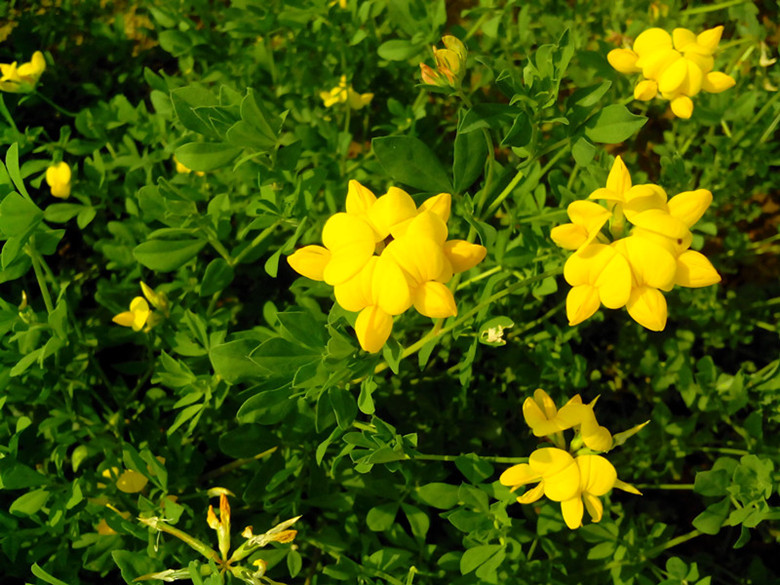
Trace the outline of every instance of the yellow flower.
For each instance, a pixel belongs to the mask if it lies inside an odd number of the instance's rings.
[[[138,296],[131,301],[129,310],[118,314],[113,317],[112,321],[122,326],[128,327],[132,327],[134,331],[139,331],[146,326],[147,330],[157,324],[161,319],[160,315],[152,312],[146,299],[156,308],[167,314],[168,310],[168,300],[164,293],[158,293],[141,280],[140,285],[145,298]]]
[[[599,522],[603,515],[603,505],[599,499],[614,487],[639,495],[642,495],[636,488],[617,479],[617,473],[613,465],[604,457],[596,455],[581,455],[574,460],[579,472],[579,484],[577,492],[572,498],[561,501],[561,508],[565,523],[571,529],[576,529],[582,526],[582,519],[585,507],[593,522]]]
[[[46,181],[50,188],[52,196],[64,199],[69,198],[71,191],[71,178],[72,174],[69,165],[63,161],[48,167],[45,176]]]
[[[227,560],[230,547],[230,541],[231,537],[230,532],[230,508],[227,497],[227,490],[221,490],[219,493],[219,518],[217,518],[212,505],[209,505],[207,516],[207,522],[209,527],[217,531],[218,545],[223,560]]]
[[[667,305],[661,291],[668,292],[676,285],[690,287],[702,287],[720,282],[720,275],[701,253],[689,250],[693,237],[690,229],[702,216],[712,201],[712,194],[706,189],[684,192],[668,200],[666,192],[659,186],[651,184],[633,185],[627,168],[620,157],[616,157],[604,188],[596,189],[588,198],[606,201],[606,209],[590,202],[578,201],[570,204],[568,212],[572,222],[552,229],[551,236],[560,247],[575,250],[564,265],[564,278],[573,287],[567,296],[566,307],[570,325],[581,323],[595,313],[601,304],[612,309],[626,307],[631,317],[646,328],[656,331],[664,330],[667,317]],[[608,222],[610,235],[615,239],[611,244],[601,229]],[[623,237],[627,227],[626,220],[634,226],[627,237]]]
[[[33,91],[40,77],[46,68],[46,62],[44,56],[40,51],[35,51],[30,61],[18,66],[16,62],[9,64],[0,64],[0,90],[12,93],[28,93]]]
[[[529,458],[528,463],[522,463],[511,467],[502,473],[499,479],[501,484],[510,487],[514,491],[530,483],[539,482],[537,486],[527,491],[516,499],[519,503],[526,504],[538,501],[543,495],[553,501],[561,502],[575,497],[579,490],[580,478],[579,471],[574,459],[568,452],[558,448],[541,448],[534,451]]]
[[[688,29],[676,28],[671,36],[661,28],[652,28],[645,31],[636,38],[632,49],[614,49],[608,55],[608,61],[619,72],[628,74],[641,72],[643,79],[635,86],[634,95],[636,100],[649,101],[659,95],[670,102],[672,112],[678,117],[686,119],[692,115],[694,105],[691,99],[701,91],[719,93],[735,85],[735,80],[727,74],[712,71],[714,64],[713,55],[720,41],[723,27],[719,26],[696,35]]]
[[[463,42],[451,35],[445,35],[442,40],[446,48],[440,49],[432,47],[434,58],[436,62],[436,70],[423,63],[420,64],[423,83],[440,87],[459,88],[465,74],[465,68],[467,56],[467,50]]]
[[[374,94],[370,93],[361,94],[355,91],[347,81],[346,75],[342,75],[338,85],[329,91],[324,91],[320,92],[320,96],[323,101],[325,107],[331,107],[339,103],[346,103],[351,109],[360,110],[372,101]]]
[[[323,229],[322,239],[324,246],[311,245],[303,247],[288,257],[289,266],[304,276],[332,285],[337,302],[346,310],[359,313],[354,327],[362,349],[373,353],[380,350],[392,332],[393,316],[403,313],[413,305],[420,314],[433,318],[442,318],[457,315],[457,310],[452,293],[445,285],[455,273],[470,269],[483,260],[487,252],[484,247],[461,240],[447,240],[448,232],[446,223],[450,216],[451,194],[443,193],[429,198],[418,208],[409,194],[393,186],[378,199],[368,188],[353,180],[349,184],[345,212],[336,213],[327,220]]]

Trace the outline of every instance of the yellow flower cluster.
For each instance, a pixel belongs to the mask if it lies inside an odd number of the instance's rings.
[[[448,240],[447,222],[450,216],[451,194],[442,193],[428,199],[418,208],[409,194],[399,188],[391,187],[386,194],[379,197],[354,179],[349,183],[345,213],[337,213],[328,219],[322,233],[323,246],[307,245],[288,257],[289,265],[301,275],[333,285],[337,303],[347,311],[360,312],[354,325],[361,348],[369,352],[378,352],[389,338],[393,324],[393,316],[402,314],[413,305],[419,313],[432,318],[443,318],[457,315],[453,294],[446,285],[454,274],[470,269],[483,260],[486,254],[485,247],[462,240]]]
[[[151,310],[149,303],[154,307],[166,314],[168,311],[168,301],[165,293],[158,293],[141,280],[140,285],[143,293],[146,298],[140,296],[134,297],[130,304],[129,310],[118,314],[113,317],[112,321],[124,327],[130,327],[135,331],[139,331],[145,327],[147,331],[162,320],[160,313],[156,313]]]
[[[536,437],[546,437],[558,446],[539,448],[531,454],[527,463],[518,464],[504,471],[500,477],[500,483],[509,487],[514,491],[528,484],[538,483],[516,499],[519,503],[526,504],[536,502],[543,496],[560,503],[564,521],[571,530],[581,526],[585,508],[594,522],[599,522],[603,515],[603,505],[599,498],[615,487],[641,496],[636,488],[618,479],[614,466],[604,457],[587,451],[606,452],[613,446],[613,437],[606,428],[598,424],[593,408],[595,401],[585,405],[578,394],[558,410],[549,395],[543,389],[536,389],[533,398],[527,398],[523,405],[523,416]],[[563,430],[575,429],[576,435],[570,446],[575,455],[565,449]],[[580,454],[579,447],[583,442],[587,452]],[[639,430],[640,426],[625,433],[630,435]]]
[[[350,83],[348,85],[346,76],[342,75],[340,79],[339,85],[328,91],[322,91],[320,95],[325,107],[331,107],[340,103],[346,103],[350,109],[360,110],[372,101],[374,94],[370,93],[361,94],[354,90]]]
[[[619,72],[628,74],[641,72],[643,78],[635,87],[634,96],[637,100],[648,101],[660,94],[663,98],[670,101],[672,112],[679,118],[690,119],[694,108],[692,98],[701,91],[719,93],[735,85],[735,80],[725,73],[713,71],[714,63],[713,55],[717,48],[721,38],[723,26],[718,26],[697,35],[685,28],[675,28],[671,36],[661,28],[652,28],[645,31],[636,38],[632,49],[614,49],[608,55],[609,62]]]
[[[424,63],[420,63],[421,73],[423,83],[440,87],[446,87],[459,88],[465,74],[465,69],[467,54],[467,50],[462,41],[452,35],[446,35],[441,39],[446,48],[442,49],[432,48],[436,65],[435,70]]]
[[[667,304],[661,291],[670,291],[675,285],[694,288],[707,286],[720,282],[720,276],[706,257],[700,253],[689,249],[692,241],[691,227],[700,219],[712,201],[712,193],[705,189],[683,192],[668,200],[664,189],[654,184],[632,185],[628,169],[618,155],[609,174],[606,187],[592,192],[588,199],[605,201],[606,207],[591,201],[576,201],[570,204],[567,211],[572,222],[552,229],[551,236],[557,245],[575,251],[564,265],[564,277],[572,287],[567,297],[566,306],[569,324],[573,326],[592,316],[601,304],[611,309],[626,307],[632,318],[648,329],[659,331],[664,329],[667,317]],[[623,237],[627,220],[634,226],[627,237]],[[601,230],[607,223],[613,242]]]
[[[10,64],[0,63],[0,90],[11,93],[28,93],[33,91],[40,77],[46,68],[46,62],[44,56],[40,51],[36,51],[29,62],[17,66],[17,61]]]

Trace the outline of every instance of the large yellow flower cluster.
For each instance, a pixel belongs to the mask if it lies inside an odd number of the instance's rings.
[[[661,28],[652,28],[645,31],[636,38],[632,49],[614,49],[608,55],[609,62],[619,72],[628,74],[642,72],[643,79],[636,86],[634,92],[635,100],[650,101],[659,94],[671,102],[672,113],[681,118],[690,118],[694,107],[691,99],[701,91],[719,93],[735,85],[735,80],[725,73],[713,71],[714,63],[713,55],[717,48],[721,38],[723,26],[717,26],[698,35],[685,28],[675,28],[671,36]]]
[[[720,281],[720,276],[706,257],[700,253],[689,249],[692,241],[691,227],[700,219],[712,201],[712,193],[705,189],[683,192],[668,200],[664,189],[654,184],[632,185],[628,169],[618,155],[608,176],[606,188],[599,188],[591,194],[588,201],[576,201],[570,204],[567,211],[572,223],[554,227],[550,235],[557,245],[575,251],[564,265],[564,277],[572,287],[567,297],[566,308],[570,325],[576,325],[593,315],[601,304],[612,309],[626,307],[631,317],[646,328],[656,331],[664,330],[667,317],[667,304],[661,291],[670,291],[675,285],[697,288],[711,285]],[[623,237],[627,227],[626,220],[634,226],[627,237]],[[612,241],[601,229],[607,224]],[[605,201],[605,207],[592,200]]]
[[[500,483],[515,490],[532,483],[538,484],[517,498],[518,503],[527,504],[536,502],[543,496],[560,503],[564,521],[571,530],[581,526],[585,508],[594,522],[599,522],[603,515],[603,505],[599,498],[615,487],[641,496],[636,488],[618,479],[614,466],[603,456],[588,452],[580,454],[579,446],[584,443],[586,451],[605,452],[613,446],[613,438],[609,431],[597,422],[593,408],[594,402],[585,405],[578,394],[559,410],[545,390],[537,389],[533,398],[527,398],[523,405],[523,415],[535,436],[548,438],[556,447],[539,448],[531,454],[527,463],[518,464],[504,471],[500,477]],[[577,434],[570,445],[574,455],[565,449],[563,430],[574,429]],[[640,426],[626,433],[631,434],[639,430]]]
[[[336,301],[347,311],[359,312],[355,328],[360,345],[366,351],[378,353],[392,332],[393,316],[402,314],[413,305],[419,313],[432,318],[442,318],[456,315],[457,311],[453,294],[446,285],[454,274],[470,269],[486,256],[486,248],[463,240],[448,240],[447,222],[450,216],[451,194],[442,193],[428,199],[418,208],[409,194],[399,188],[391,187],[386,194],[379,197],[355,180],[349,182],[345,213],[337,213],[330,217],[323,228],[322,239],[324,246],[313,245],[305,246],[288,257],[289,265],[301,275],[333,285]]]

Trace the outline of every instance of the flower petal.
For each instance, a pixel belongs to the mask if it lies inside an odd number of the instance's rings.
[[[672,38],[665,30],[656,27],[644,31],[636,38],[632,49],[641,56],[647,54],[663,49],[672,49]]]
[[[652,80],[642,80],[634,87],[634,99],[642,101],[649,101],[655,98],[658,93],[658,86],[656,81]]]
[[[337,302],[344,310],[355,312],[363,310],[367,306],[376,304],[372,296],[372,285],[373,277],[379,257],[372,257],[360,271],[356,275],[344,282],[338,284],[334,286],[334,294]]]
[[[521,496],[517,497],[517,502],[523,504],[529,504],[538,501],[544,494],[544,483],[539,483],[538,485],[522,494]]]
[[[303,276],[318,281],[322,281],[324,270],[331,258],[331,252],[322,246],[310,245],[297,250],[291,255],[287,257],[288,264],[297,272]]]
[[[374,302],[390,315],[398,315],[407,310],[412,304],[412,298],[409,284],[402,270],[391,257],[383,254],[378,259],[371,284],[371,294]]]
[[[673,113],[678,117],[682,119],[689,119],[691,116],[694,108],[693,101],[688,96],[682,95],[671,100],[671,108]]]
[[[736,82],[734,78],[722,72],[709,72],[704,78],[702,84],[702,89],[707,92],[714,93],[720,93],[734,86]]]
[[[365,216],[374,204],[377,199],[373,192],[355,180],[350,180],[348,186],[348,193],[346,199],[346,213],[352,215]]]
[[[721,25],[705,31],[699,34],[696,40],[697,44],[711,52],[714,52],[720,41],[724,27]]]
[[[702,254],[696,251],[691,250],[687,250],[678,257],[677,262],[675,280],[676,285],[692,288],[697,288],[709,286],[717,283],[721,281],[721,277],[708,259]]]
[[[683,52],[688,45],[695,44],[697,43],[697,38],[695,34],[688,29],[682,28],[675,28],[673,31],[672,36],[674,48],[678,51]]]
[[[445,285],[439,282],[429,281],[414,289],[412,295],[415,308],[421,314],[431,318],[445,318],[457,315],[457,309],[453,294]]]
[[[441,193],[429,198],[420,206],[418,212],[429,211],[435,214],[446,224],[450,218],[452,195],[448,193]]]
[[[567,500],[561,502],[561,509],[564,520],[569,529],[574,530],[582,526],[583,508],[583,503],[579,493],[576,496]]]
[[[603,495],[613,488],[617,477],[617,473],[613,465],[604,457],[597,455],[582,455],[575,459],[580,474],[582,491],[598,496]]]
[[[529,458],[529,464],[534,471],[542,474],[545,494],[548,498],[554,501],[561,501],[572,498],[579,490],[580,483],[579,470],[572,457],[569,453],[561,449],[553,448],[542,448],[534,451]]]
[[[574,326],[586,320],[596,312],[600,305],[598,290],[594,286],[587,284],[578,286],[574,286],[569,292],[566,299],[566,311],[568,320],[570,326]]]
[[[645,286],[641,286],[633,289],[627,307],[629,313],[632,318],[641,325],[653,331],[662,331],[665,326],[667,318],[667,306],[664,296],[657,289]]]
[[[588,242],[588,231],[581,225],[577,225],[573,223],[568,223],[552,228],[550,235],[555,244],[562,248],[570,250],[576,250]]]
[[[513,487],[518,487],[529,483],[539,481],[542,475],[532,470],[528,463],[522,463],[513,466],[504,471],[500,476],[499,480],[502,485]]]
[[[395,187],[390,187],[387,193],[378,198],[368,213],[370,220],[374,227],[383,239],[390,235],[393,226],[415,216],[417,212],[417,208],[412,198],[407,192]]]
[[[392,317],[380,308],[374,305],[364,308],[359,314],[355,323],[355,331],[361,348],[370,353],[376,353],[380,351],[386,342],[392,330],[393,322]]]
[[[713,197],[711,191],[704,189],[698,189],[694,191],[688,191],[680,193],[672,198],[668,203],[669,211],[672,215],[681,221],[689,228],[693,226],[703,215],[712,202]]]
[[[603,505],[600,499],[594,495],[586,492],[581,495],[586,507],[593,522],[599,523],[603,516]]]
[[[632,50],[623,48],[618,48],[610,51],[607,56],[608,61],[614,69],[621,73],[628,74],[636,73],[642,70],[636,66],[638,55]]]
[[[651,240],[636,235],[632,235],[617,242],[616,247],[620,252],[625,254],[632,271],[635,284],[644,285],[666,291],[673,289],[677,268],[676,260],[668,250]]]
[[[444,254],[451,264],[452,271],[455,273],[463,272],[472,268],[481,262],[485,257],[487,253],[486,247],[461,240],[452,240],[446,241],[443,247]]]
[[[323,277],[326,283],[333,285],[344,282],[359,272],[373,255],[375,248],[375,234],[371,226],[365,221],[357,217],[343,213],[338,213],[330,217],[324,226],[322,235],[324,246],[331,251],[331,259],[324,268]]]
[[[619,196],[621,196],[631,188],[632,184],[630,174],[625,164],[620,156],[616,156],[607,179],[606,188]]]

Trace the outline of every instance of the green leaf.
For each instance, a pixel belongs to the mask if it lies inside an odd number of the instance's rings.
[[[149,269],[161,272],[169,272],[177,269],[196,256],[205,245],[207,241],[198,239],[189,239],[185,240],[151,240],[138,245],[133,250],[133,256],[138,262]]]
[[[48,479],[31,468],[17,461],[9,456],[0,460],[0,489],[12,490],[29,488],[44,485]]]
[[[373,150],[383,167],[393,180],[426,192],[452,192],[453,188],[450,182],[448,174],[444,169],[435,154],[419,139],[409,136],[389,136],[375,139],[371,142]]]
[[[79,214],[85,208],[82,204],[68,203],[54,203],[47,206],[43,213],[46,221],[57,223],[64,223],[68,221]]]
[[[282,338],[277,337],[266,340],[249,355],[249,359],[272,375],[278,375],[286,372],[293,373],[300,367],[308,363],[318,360],[321,356],[321,352],[295,344]]]
[[[647,117],[634,115],[624,105],[614,104],[604,108],[586,124],[585,134],[591,141],[600,143],[615,144],[622,142],[630,137],[647,123]]]
[[[484,136],[480,133],[459,133],[456,137],[454,146],[453,175],[454,188],[456,193],[461,193],[467,190],[482,173],[487,155],[487,147]]]
[[[53,576],[47,572],[36,563],[34,563],[31,568],[33,575],[37,577],[43,581],[52,585],[68,585],[67,583]]]
[[[0,205],[0,230],[6,237],[23,236],[36,226],[40,222],[43,217],[43,212],[33,203],[15,192],[11,192],[5,197]]]
[[[481,545],[469,549],[465,552],[460,562],[460,571],[464,575],[473,571],[486,562],[502,548],[501,545]]]
[[[366,517],[366,522],[370,530],[374,532],[383,532],[389,529],[393,525],[398,509],[398,503],[387,503],[371,508]]]
[[[27,493],[19,497],[11,503],[9,510],[10,514],[25,516],[30,516],[36,513],[44,506],[50,495],[50,492],[44,489],[38,489]]]
[[[424,541],[430,526],[430,520],[427,514],[415,506],[408,504],[402,503],[401,506],[406,516],[412,530],[412,534],[420,540]]]
[[[334,386],[328,389],[328,396],[336,418],[338,426],[343,429],[349,429],[357,414],[357,405],[354,398],[350,392],[340,387]]]
[[[381,58],[391,61],[403,61],[415,56],[421,51],[422,46],[418,43],[414,43],[408,40],[400,40],[396,39],[387,41],[383,43],[378,47],[377,52]]]
[[[572,148],[572,154],[577,164],[582,167],[587,166],[593,159],[597,151],[596,147],[584,137],[580,137],[574,144]]]
[[[188,168],[193,171],[210,171],[221,168],[230,164],[240,153],[242,149],[239,147],[223,143],[199,142],[191,142],[178,147],[174,153],[179,162]]]
[[[300,554],[297,550],[291,548],[287,554],[286,560],[289,574],[291,578],[295,578],[299,574],[302,567],[302,558]]]
[[[731,505],[729,498],[728,497],[709,506],[692,521],[693,527],[705,534],[713,535],[717,534],[728,516]]]
[[[378,386],[372,379],[368,378],[361,382],[361,389],[357,403],[359,409],[363,414],[372,415],[375,413],[375,407],[372,395]]]
[[[417,496],[419,500],[428,505],[440,509],[450,509],[456,506],[459,500],[458,495],[458,487],[445,483],[437,482],[433,482],[422,486],[417,491]]]
[[[456,466],[471,483],[477,484],[490,477],[494,474],[494,469],[491,463],[480,458],[476,455],[472,453],[470,454],[458,456],[455,461]]]
[[[260,377],[266,374],[264,369],[248,357],[258,346],[258,341],[253,339],[241,339],[212,346],[209,351],[209,358],[215,373],[229,383],[234,384],[243,379]]]
[[[234,277],[234,269],[222,258],[216,258],[210,262],[206,268],[201,284],[199,296],[209,296],[217,292],[222,290],[230,284]]]
[[[222,452],[231,457],[237,459],[252,457],[274,446],[279,441],[269,430],[262,426],[257,424],[246,424],[234,429],[220,435],[219,440],[219,447]]]
[[[151,558],[145,553],[140,553],[124,550],[115,550],[111,552],[112,558],[121,572],[122,577],[128,585],[135,585],[134,579],[143,575],[155,572],[158,568],[157,561]]]
[[[288,384],[282,387],[261,392],[250,398],[240,407],[236,417],[240,423],[256,423],[264,425],[270,425],[277,424],[287,416],[295,406],[296,401],[290,399],[290,385]]]
[[[485,128],[497,128],[514,121],[516,116],[520,113],[517,107],[504,104],[486,103],[484,104],[478,104],[466,112],[458,128],[458,134],[470,133]]]
[[[29,202],[32,199],[26,190],[21,173],[19,165],[19,148],[18,143],[13,143],[8,149],[6,155],[6,166],[8,174],[19,192],[26,197]]]

